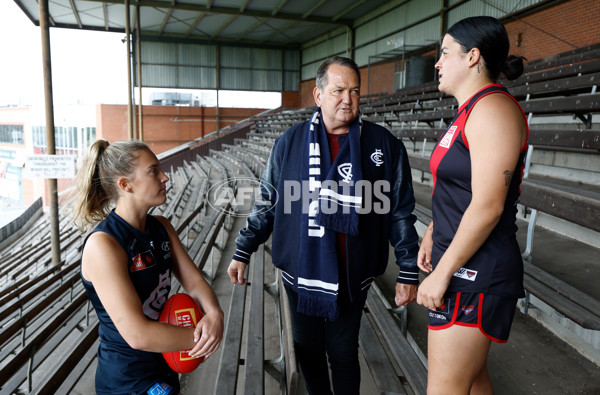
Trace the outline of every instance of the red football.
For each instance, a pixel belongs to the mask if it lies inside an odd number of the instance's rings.
[[[195,328],[197,324],[203,316],[203,313],[195,302],[189,295],[181,293],[176,293],[171,296],[165,304],[159,318],[160,322],[183,327]],[[161,353],[172,370],[179,373],[189,373],[196,369],[204,360],[204,357],[200,358],[189,357],[188,350],[175,351],[177,352]]]

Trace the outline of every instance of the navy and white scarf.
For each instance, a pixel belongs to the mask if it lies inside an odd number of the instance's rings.
[[[362,202],[359,189],[355,189],[356,182],[362,179],[360,148],[360,137],[362,125],[361,115],[353,122],[336,158],[332,164],[325,128],[322,124],[321,112],[318,108],[311,119],[305,140],[304,155],[302,166],[302,181],[308,181],[310,193],[309,206],[303,208],[301,218],[299,263],[297,280],[298,300],[297,312],[313,316],[325,317],[330,320],[335,320],[339,314],[337,302],[339,284],[338,273],[338,259],[336,239],[336,232],[354,235],[358,234],[358,215]]]

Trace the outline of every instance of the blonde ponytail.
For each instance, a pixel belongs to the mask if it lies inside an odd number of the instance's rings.
[[[86,231],[107,217],[110,212],[112,203],[116,202],[119,196],[117,182],[120,177],[131,177],[135,171],[136,160],[140,151],[152,152],[145,143],[138,141],[123,141],[110,144],[105,140],[97,140],[91,146],[76,176],[77,192],[74,198],[72,209],[72,214],[74,222],[82,231]]]

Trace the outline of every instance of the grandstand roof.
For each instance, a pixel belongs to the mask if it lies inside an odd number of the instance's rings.
[[[143,37],[181,39],[204,42],[208,41],[215,42],[267,46],[298,46],[343,26],[351,26],[353,21],[386,3],[386,0],[221,0],[130,0],[131,28],[134,32],[138,16]],[[125,11],[124,0],[53,0],[49,2],[50,26],[55,27],[117,32],[125,32]],[[39,25],[39,8],[37,0],[14,0],[34,24]]]

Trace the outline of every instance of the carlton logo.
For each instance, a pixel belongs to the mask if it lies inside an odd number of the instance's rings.
[[[247,217],[251,215],[256,215],[273,209],[278,199],[278,195],[274,186],[264,181],[249,177],[236,177],[215,183],[208,191],[208,202],[211,208],[217,211],[236,217]]]
[[[379,149],[375,149],[375,153],[374,151],[370,156],[370,159],[374,162],[377,167],[384,163],[382,158],[383,156],[383,154],[381,150]]]
[[[342,177],[342,181],[348,183],[352,180],[353,175],[352,174],[352,164],[350,163],[343,163],[337,167],[338,172],[341,177]]]

